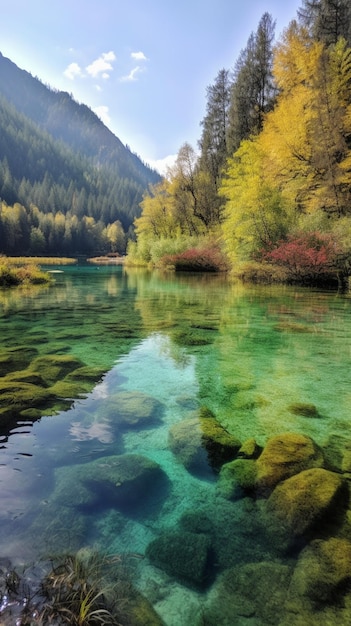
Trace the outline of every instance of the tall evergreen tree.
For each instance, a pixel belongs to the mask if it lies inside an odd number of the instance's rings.
[[[312,37],[322,41],[328,45],[335,44],[340,37],[343,37],[347,42],[351,46],[351,6],[349,0],[302,0],[302,6],[298,11],[298,16],[301,24],[307,27]]]
[[[227,145],[228,117],[228,112],[230,100],[230,91],[229,70],[221,69],[218,74],[213,85],[210,85],[207,89],[207,102],[206,115],[201,123],[203,129],[201,138],[199,144],[201,151],[200,168],[210,173],[212,179],[216,187],[228,154]]]
[[[246,48],[242,50],[234,68],[234,80],[231,92],[231,98],[229,112],[229,121],[228,144],[229,152],[233,153],[239,146],[241,141],[253,134],[258,134],[262,129],[264,114],[272,108],[275,95],[274,84],[272,74],[273,48],[275,25],[271,15],[265,12],[260,21],[256,33],[251,33]]]

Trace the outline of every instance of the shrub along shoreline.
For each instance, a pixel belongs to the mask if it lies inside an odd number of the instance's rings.
[[[40,265],[74,264],[77,259],[46,257],[8,257],[4,256],[0,258],[0,287],[8,287],[26,285],[43,285],[52,283],[53,279],[50,273],[41,269]]]

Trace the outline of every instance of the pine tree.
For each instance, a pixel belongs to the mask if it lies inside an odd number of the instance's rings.
[[[275,23],[269,13],[264,13],[259,23],[256,33],[252,33],[248,40],[246,48],[242,50],[234,68],[234,80],[231,92],[231,99],[229,113],[228,147],[231,154],[238,148],[242,140],[248,138],[253,134],[258,134],[262,128],[264,116],[272,107],[276,93],[272,73],[273,49]]]
[[[303,5],[298,11],[298,16],[301,24],[308,28],[311,36],[316,39],[322,41],[328,45],[336,43],[341,36],[351,45],[351,8],[349,0],[303,0]]]

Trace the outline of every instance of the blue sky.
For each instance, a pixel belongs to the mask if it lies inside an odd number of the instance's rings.
[[[276,38],[295,16],[301,0],[105,0],[0,0],[1,14],[1,53],[51,87],[70,92],[78,102],[85,103],[96,112],[116,135],[145,161],[152,164],[171,158],[186,140],[196,149],[201,133],[200,123],[205,114],[207,86],[213,83],[220,69],[232,69],[241,49],[245,47],[250,33],[256,30],[261,16],[267,10],[276,21]]]

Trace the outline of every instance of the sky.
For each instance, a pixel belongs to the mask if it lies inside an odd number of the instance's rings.
[[[90,107],[120,140],[147,163],[163,172],[165,165],[172,163],[182,144],[189,142],[196,151],[201,134],[201,122],[206,112],[206,88],[213,84],[219,71],[233,68],[241,50],[245,48],[250,34],[255,31],[264,12],[270,13],[276,22],[276,40],[295,16],[303,0],[48,0],[0,0],[1,24],[0,52],[22,69],[26,70],[52,88],[69,92],[77,101]]]

